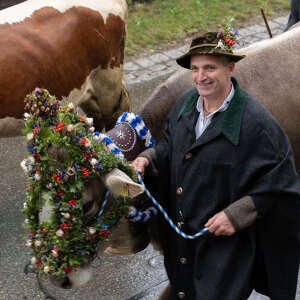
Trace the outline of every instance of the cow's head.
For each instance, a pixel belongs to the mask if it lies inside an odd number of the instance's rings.
[[[136,178],[131,168],[119,158],[116,149],[110,149],[110,144],[106,144],[100,133],[96,133],[91,125],[92,119],[78,117],[72,106],[64,107],[60,106],[59,102],[45,90],[37,89],[26,97],[26,128],[29,156],[21,164],[28,176],[29,184],[27,191],[27,200],[24,205],[24,212],[26,216],[25,225],[30,231],[26,239],[26,245],[34,251],[31,263],[38,266],[40,274],[49,274],[61,287],[78,287],[90,280],[91,272],[89,265],[99,243],[104,243],[113,234],[113,230],[120,221],[124,224],[123,217],[127,214],[128,205],[132,203],[132,198],[143,192],[143,187],[135,182]],[[107,188],[113,196],[104,198],[109,201],[106,207],[102,207],[104,196]],[[144,240],[142,247],[146,247],[148,240]]]

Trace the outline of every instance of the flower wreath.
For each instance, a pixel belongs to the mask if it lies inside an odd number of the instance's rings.
[[[135,181],[137,181],[135,173],[124,160],[109,151],[106,144],[105,139],[99,139],[100,133],[94,132],[91,118],[80,117],[71,103],[67,106],[61,106],[58,100],[45,89],[36,88],[34,92],[25,97],[25,120],[26,127],[24,131],[26,135],[29,157],[22,161],[21,165],[27,174],[29,183],[26,193],[27,198],[23,211],[25,218],[24,227],[28,229],[29,233],[26,237],[26,246],[31,248],[33,252],[31,263],[37,265],[40,275],[49,274],[61,277],[65,277],[69,273],[88,261],[95,252],[98,242],[102,240],[107,240],[112,228],[127,211],[127,207],[132,203],[129,197],[120,197],[112,203],[109,211],[97,222],[90,227],[82,223],[83,211],[83,204],[82,197],[85,183],[93,177],[110,171],[115,168],[119,168]],[[39,213],[47,199],[54,207],[50,221],[39,223]],[[49,148],[54,145],[60,149],[65,149],[67,154],[60,166],[49,154]]]

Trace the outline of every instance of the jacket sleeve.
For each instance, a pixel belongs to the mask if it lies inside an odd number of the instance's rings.
[[[224,211],[224,212],[230,221],[235,230],[238,231],[245,228],[249,226],[255,222],[258,214],[253,199],[249,196],[245,196],[240,199],[227,207]]]
[[[246,228],[255,222],[257,218],[261,218],[271,210],[277,203],[278,199],[284,200],[292,196],[299,197],[300,193],[298,176],[295,169],[290,143],[284,133],[280,129],[278,135],[274,135],[272,139],[270,135],[264,129],[258,136],[258,141],[254,150],[250,148],[252,152],[247,155],[248,159],[244,160],[243,174],[239,174],[239,178],[242,178],[240,185],[243,189],[242,196],[238,200],[227,207],[224,211],[231,222],[236,231]]]

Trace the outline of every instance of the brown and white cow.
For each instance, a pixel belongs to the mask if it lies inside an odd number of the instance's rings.
[[[29,0],[18,5],[0,11],[0,106],[1,104],[0,119],[7,117],[6,120],[11,121],[9,117],[22,118],[24,110],[24,97],[37,86],[45,88],[58,97],[68,96],[73,89],[81,89],[80,97],[76,101],[86,114],[94,118],[95,124],[98,128],[105,126],[105,122],[110,122],[122,112],[128,110],[129,106],[128,94],[126,92],[123,79],[123,67],[127,17],[128,10],[126,0],[44,0]],[[0,128],[6,126],[1,119]]]

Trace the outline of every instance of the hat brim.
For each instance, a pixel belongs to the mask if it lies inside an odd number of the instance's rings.
[[[191,56],[196,55],[206,55],[219,56],[223,56],[230,57],[231,60],[236,63],[237,62],[246,57],[245,55],[236,55],[232,53],[225,53],[221,52],[215,53],[217,52],[212,53],[208,51],[206,52],[198,49],[194,49],[189,51],[185,54],[176,59],[176,61],[179,65],[183,67],[183,68],[190,69],[190,60]]]

